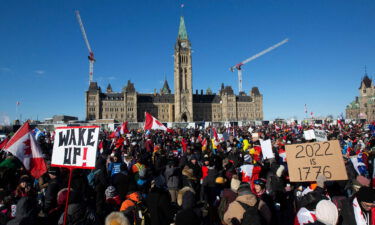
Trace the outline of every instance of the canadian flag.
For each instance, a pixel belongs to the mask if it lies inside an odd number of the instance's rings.
[[[121,127],[120,132],[122,135],[125,134],[129,133],[128,126],[127,128],[128,124],[128,121],[127,121],[123,123],[122,123]]]
[[[145,113],[145,119],[144,130],[152,130],[150,129],[156,130],[160,130],[169,131],[169,129],[165,126],[163,124],[150,114],[146,112]]]
[[[18,158],[22,162],[24,166],[30,173],[33,177],[38,178],[44,174],[47,170],[47,168],[39,146],[32,134],[32,131],[28,122],[21,126],[18,130],[5,146],[4,150],[9,152]]]

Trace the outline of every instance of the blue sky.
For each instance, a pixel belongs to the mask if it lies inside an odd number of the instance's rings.
[[[264,97],[264,118],[271,119],[278,117],[288,118],[296,115],[301,120],[304,116],[304,103],[316,116],[332,114],[336,116],[345,110],[346,105],[358,94],[358,88],[366,64],[369,77],[373,76],[375,69],[375,1],[363,0],[328,1],[324,0],[188,0],[184,1],[172,0],[100,0],[74,0],[69,1],[49,0],[1,0],[0,15],[0,124],[6,118],[13,120],[16,116],[16,101],[22,102],[19,108],[22,118],[41,119],[58,114],[75,115],[84,120],[85,114],[84,92],[88,87],[88,54],[73,10],[80,11],[91,45],[97,60],[94,67],[94,78],[104,90],[109,82],[115,91],[120,91],[129,78],[134,83],[138,92],[153,92],[154,88],[160,89],[165,75],[173,89],[173,47],[176,40],[181,11],[180,4],[184,3],[183,13],[193,51],[193,88],[206,90],[208,86],[216,93],[222,82],[233,86],[237,93],[237,74],[229,72],[229,67],[286,38],[291,39],[288,43],[248,64],[243,67],[243,89],[248,93],[252,86],[258,86]]]

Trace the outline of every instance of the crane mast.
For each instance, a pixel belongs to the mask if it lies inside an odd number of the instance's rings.
[[[89,54],[88,58],[89,62],[89,84],[93,81],[93,77],[94,63],[96,61],[94,57],[94,54],[92,50],[86,34],[83,23],[78,10],[76,10],[75,13],[76,13],[76,17],[80,27],[81,32],[87,48],[88,48]]]
[[[230,70],[232,73],[236,68],[238,72],[238,82],[239,92],[242,92],[242,66],[249,62],[254,60],[259,57],[267,53],[284,44],[288,42],[290,40],[288,39],[284,39],[284,40],[262,51],[241,62],[231,67]]]

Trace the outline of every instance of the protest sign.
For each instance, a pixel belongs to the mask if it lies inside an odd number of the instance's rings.
[[[260,140],[260,142],[262,150],[263,159],[266,159],[275,158],[274,154],[272,150],[272,146],[271,141],[270,139],[266,140]]]
[[[82,126],[80,127],[60,127],[56,128],[56,131],[53,149],[51,165],[57,167],[65,167],[76,168],[91,169],[95,168],[96,155],[98,143],[99,131],[99,126]]]
[[[314,133],[316,141],[321,142],[327,141],[327,136],[325,131],[323,130],[314,130]]]
[[[252,137],[252,141],[254,142],[259,140],[259,133],[251,133]]]
[[[310,129],[312,130],[308,130],[304,131],[304,134],[305,140],[311,140],[315,139],[315,135],[314,130]]]
[[[291,182],[297,182],[316,181],[319,174],[323,174],[328,180],[348,180],[346,170],[341,152],[341,150],[338,140],[333,140],[335,141],[320,142],[301,144],[290,145],[286,145],[286,152],[288,167],[289,176]]]

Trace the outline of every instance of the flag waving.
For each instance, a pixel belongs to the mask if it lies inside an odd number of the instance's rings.
[[[44,174],[47,170],[47,168],[39,146],[35,139],[34,135],[33,135],[28,122],[22,125],[10,140],[9,140],[4,149],[12,154],[18,158],[22,162],[24,166],[30,173],[33,177],[38,178]]]
[[[128,126],[128,121],[122,123],[120,132],[122,135],[125,134],[129,133]]]
[[[166,131],[168,130],[166,126],[163,125],[163,124],[150,114],[146,112],[145,113],[145,119],[144,130],[152,130],[150,129],[157,130],[162,130]]]

